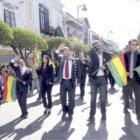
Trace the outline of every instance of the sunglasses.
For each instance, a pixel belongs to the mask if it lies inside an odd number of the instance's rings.
[[[132,44],[134,43],[131,44],[129,45],[136,46],[138,45],[138,43]]]

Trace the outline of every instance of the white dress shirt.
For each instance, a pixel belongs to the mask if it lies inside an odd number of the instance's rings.
[[[99,59],[99,67],[103,66],[103,58],[102,53],[100,54],[101,55],[97,54]],[[99,68],[97,75],[98,76],[103,76],[104,75],[104,71],[100,69]]]

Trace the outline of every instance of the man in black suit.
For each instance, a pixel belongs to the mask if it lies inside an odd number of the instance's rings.
[[[10,66],[15,70],[16,75],[17,79],[16,86],[16,93],[19,105],[22,113],[20,117],[21,118],[27,118],[27,114],[28,115],[26,104],[28,103],[26,103],[28,90],[28,85],[32,80],[32,75],[30,71],[25,65],[24,61],[22,59],[21,60],[19,56],[15,56],[15,58],[11,60]]]
[[[110,54],[106,53],[101,50],[102,42],[100,39],[98,42],[94,43],[94,45],[92,46],[96,47],[96,49],[94,48],[91,50],[89,54],[91,58],[91,64],[89,72],[91,81],[90,79],[91,85],[90,83],[91,89],[91,106],[89,119],[87,121],[93,122],[95,118],[96,108],[96,98],[98,89],[99,89],[100,95],[101,108],[102,120],[106,120],[106,108],[107,90],[107,68],[104,64],[110,60],[111,58]]]
[[[84,53],[82,50],[78,52],[79,61],[81,73],[81,77],[80,90],[80,96],[82,100],[84,99],[85,91],[85,85],[86,79],[87,69],[89,66],[88,60],[86,58],[85,60]]]
[[[80,83],[81,74],[79,68],[80,70],[80,67],[78,61],[74,60],[74,58],[70,55],[70,51],[68,47],[66,47],[64,43],[62,44],[60,44],[60,45],[57,50],[56,50],[54,55],[56,59],[60,62],[58,74],[58,78],[60,82],[60,95],[62,106],[63,113],[62,118],[65,118],[67,112],[69,116],[69,118],[67,119],[71,120],[72,118],[74,108],[75,104],[75,96],[76,80],[77,78],[77,83]],[[58,55],[60,51],[63,51],[63,55],[64,56],[60,57]],[[67,92],[68,92],[68,97],[69,101],[67,106],[67,99],[66,101],[67,96]]]
[[[136,67],[140,66],[140,54],[137,53],[136,48],[137,50],[138,41],[134,39],[129,41],[129,48],[130,52],[129,50],[125,55],[125,58],[127,74],[127,78],[128,82],[126,86],[123,87],[123,91],[124,107],[124,113],[128,113],[129,103],[129,95],[133,90],[135,97],[135,104],[137,119],[140,120],[140,91],[139,93],[140,87],[140,79],[136,71],[135,70]]]

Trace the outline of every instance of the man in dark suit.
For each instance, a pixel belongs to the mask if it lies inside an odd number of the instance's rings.
[[[22,113],[20,117],[21,118],[27,118],[27,114],[28,115],[26,104],[28,103],[26,103],[28,90],[28,85],[32,80],[32,75],[30,71],[25,65],[24,61],[22,59],[21,60],[19,56],[16,56],[13,60],[12,58],[10,65],[15,71],[17,79],[16,86],[16,93],[19,105]]]
[[[59,65],[58,78],[60,82],[60,95],[62,106],[63,113],[62,118],[65,118],[67,112],[69,116],[68,119],[71,120],[72,118],[73,112],[75,104],[75,96],[76,80],[77,78],[77,83],[80,83],[81,74],[79,68],[80,70],[80,67],[78,61],[74,60],[74,58],[70,55],[70,51],[68,47],[65,46],[65,44],[60,44],[60,45],[57,50],[56,50],[54,55],[55,57],[60,63]],[[63,51],[63,55],[64,56],[60,57],[58,55],[60,51]],[[67,99],[66,101],[67,96],[67,92],[68,92],[68,97],[69,101],[67,106]]]
[[[134,39],[129,41],[129,48],[130,52],[129,50],[125,55],[125,58],[127,74],[127,78],[128,82],[126,86],[123,87],[123,91],[124,107],[124,113],[128,113],[129,103],[129,93],[130,95],[131,91],[133,91],[135,96],[135,104],[137,119],[140,120],[140,91],[139,93],[140,87],[140,79],[136,71],[135,70],[136,67],[140,66],[140,54],[138,54],[136,50],[137,48],[138,43],[137,40]]]
[[[100,39],[98,42],[94,43],[94,45],[92,46],[96,47],[96,49],[94,48],[91,50],[89,54],[91,58],[91,64],[89,72],[91,81],[90,79],[91,85],[90,83],[91,89],[91,106],[89,119],[87,121],[93,122],[95,120],[96,106],[96,98],[98,89],[99,87],[100,96],[101,108],[102,120],[106,120],[106,108],[107,90],[107,68],[104,64],[110,60],[111,58],[110,54],[107,53],[102,51],[101,49],[102,43]]]
[[[82,50],[78,52],[79,61],[81,73],[81,77],[80,90],[80,96],[82,100],[84,99],[85,91],[85,85],[86,79],[87,69],[89,66],[88,60],[86,58],[85,60],[84,53]]]

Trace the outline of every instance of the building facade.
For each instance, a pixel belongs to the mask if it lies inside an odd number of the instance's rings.
[[[62,27],[63,12],[62,11],[63,5],[61,2],[61,0],[0,0],[0,18],[4,21],[11,27],[18,27],[30,30],[42,36],[42,35],[47,36],[58,35],[58,37],[60,32],[62,37],[63,34]]]

